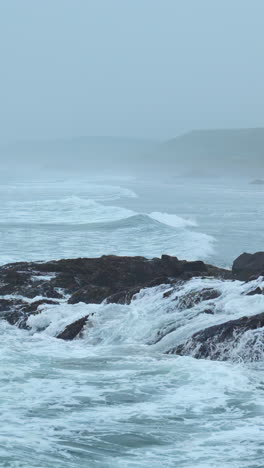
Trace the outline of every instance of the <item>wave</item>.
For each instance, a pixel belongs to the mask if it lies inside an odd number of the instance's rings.
[[[2,219],[4,219],[9,223],[19,223],[56,224],[81,224],[106,221],[110,221],[125,218],[134,214],[133,210],[111,205],[105,205],[93,199],[79,197],[77,196],[72,196],[59,199],[50,199],[30,201],[11,201],[4,207],[0,211]]]
[[[150,217],[164,224],[166,224],[170,226],[179,228],[186,227],[192,227],[197,226],[197,224],[194,220],[185,219],[174,214],[163,213],[159,212],[153,212],[149,214],[149,218]]]
[[[54,214],[54,219],[50,222],[51,217],[42,213],[42,217],[37,214],[28,213],[28,221],[23,217],[0,224],[0,230],[3,255],[0,256],[0,263],[20,261],[25,261],[81,257],[79,256],[94,257],[106,254],[129,255],[139,255],[151,258],[159,256],[165,253],[189,260],[206,259],[214,253],[215,239],[211,236],[188,227],[174,227],[163,223],[145,214],[137,214],[132,211],[111,207],[103,207],[100,213],[100,205],[92,205],[96,212],[92,222],[87,222],[87,215],[80,211],[69,217],[60,210],[59,219]],[[184,221],[179,224],[183,225]]]

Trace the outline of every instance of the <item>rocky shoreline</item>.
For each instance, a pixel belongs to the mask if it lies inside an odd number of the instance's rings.
[[[201,261],[184,261],[172,256],[164,255],[160,258],[147,259],[143,257],[133,257],[103,256],[99,258],[84,258],[44,262],[23,262],[5,265],[0,268],[0,318],[20,328],[29,329],[28,320],[30,316],[38,314],[48,305],[55,305],[61,303],[76,304],[80,302],[87,304],[113,303],[120,304],[129,304],[140,290],[154,287],[164,284],[168,285],[168,289],[164,296],[165,300],[173,291],[193,278],[200,277],[201,279],[214,278],[224,281],[242,281],[251,282],[264,275],[264,251],[253,254],[243,254],[234,261],[232,270],[227,270],[206,264]],[[241,313],[241,318],[210,327],[199,331],[189,338],[186,342],[167,350],[167,354],[190,355],[198,358],[225,359],[224,349],[230,348],[235,340],[249,330],[253,330],[264,327],[264,310],[263,313],[248,317]],[[199,293],[193,293],[183,298],[181,307],[187,309],[204,302],[204,308],[203,313],[210,314],[215,313],[209,304],[220,295],[219,291],[212,288],[202,287]],[[68,325],[62,332],[57,335],[58,339],[71,340],[79,337],[89,318],[88,314]],[[264,294],[262,288],[258,287],[247,293],[251,295]],[[156,341],[163,338],[162,333]],[[221,345],[221,358],[219,351],[219,345]]]

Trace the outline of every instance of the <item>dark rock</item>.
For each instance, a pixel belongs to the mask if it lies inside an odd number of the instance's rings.
[[[246,294],[246,296],[251,296],[256,295],[263,294],[263,290],[259,287],[255,288],[257,289],[251,291]]]
[[[203,309],[203,313],[210,315],[214,315],[214,311],[211,309],[205,309],[204,311]]]
[[[23,314],[21,311],[22,306],[25,304],[23,301],[14,299],[0,299],[0,318],[6,320],[12,325],[16,324]]]
[[[12,299],[0,299],[0,318],[8,321],[12,325],[16,325],[20,328],[28,328],[27,323],[28,316],[36,313],[39,306],[45,304],[57,304],[57,302],[50,300],[44,299],[46,300],[40,300],[32,303],[28,303],[22,300]]]
[[[106,298],[106,302],[107,304],[114,303],[119,304],[123,304],[127,305],[130,304],[135,294],[137,294],[140,290],[142,288],[132,288],[127,290],[116,292],[118,293],[113,294]]]
[[[178,302],[177,307],[181,310],[188,309],[193,307],[204,301],[213,300],[219,297],[221,294],[219,291],[212,288],[205,288],[199,291],[192,291],[182,296],[177,296],[174,300]]]
[[[173,287],[172,289],[170,289],[163,294],[163,298],[167,298],[171,296],[175,290],[174,289]]]
[[[1,312],[0,306],[0,316],[13,324],[20,324],[19,326],[27,327],[26,323],[29,315],[37,312],[39,305],[58,299],[65,299],[66,295],[70,295],[69,303],[83,302],[88,303],[99,303],[108,298],[107,302],[128,303],[132,300],[133,296],[143,288],[156,286],[162,284],[175,284],[175,282],[184,281],[195,276],[227,277],[231,274],[229,271],[221,269],[199,262],[187,262],[165,254],[160,258],[147,259],[143,257],[122,257],[110,255],[99,258],[93,258],[63,259],[58,261],[40,262],[21,262],[0,266],[0,295],[14,295],[33,299],[38,296],[45,298],[42,302],[36,301],[30,305],[25,301],[18,302],[14,300],[3,305],[5,309]]]
[[[130,304],[134,296],[139,293],[142,288],[141,285],[140,287],[132,288],[122,291],[120,291],[106,298],[106,303],[110,303],[125,304],[127,305]],[[159,277],[149,282],[144,285],[144,288],[149,288],[158,286],[162,284],[169,284],[173,281],[167,277]]]
[[[72,340],[78,336],[80,334],[89,318],[89,315],[86,315],[86,316],[76,321],[69,325],[58,335],[57,334],[57,338],[65,340]]]
[[[207,266],[201,261],[194,261],[190,262],[187,262],[183,264],[183,268],[185,272],[199,272],[203,273],[207,271]]]
[[[256,277],[264,275],[264,252],[258,252],[253,254],[244,253],[237,258],[234,262],[232,267],[232,271],[234,275],[237,279],[247,281],[252,277]]]
[[[263,313],[249,317],[244,317],[207,328],[194,334],[194,335],[183,344],[177,346],[169,350],[166,354],[191,355],[197,358],[208,358],[214,360],[225,360],[229,358],[232,349],[244,333],[249,330],[254,330],[264,326],[264,313]]]
[[[39,300],[29,304],[23,306],[21,310],[23,310],[23,312],[25,312],[29,315],[38,311],[38,307],[42,305],[55,305],[59,303],[57,302],[52,300],[44,299],[43,300]]]
[[[78,290],[72,295],[68,301],[69,304],[74,304],[79,302],[90,303],[94,303],[98,304],[102,302],[111,293],[111,289],[108,287],[96,286],[91,284]]]
[[[229,274],[229,271],[206,265],[202,262],[188,262],[179,260],[175,257],[164,255],[160,258],[155,258],[150,260],[143,257],[120,257],[111,255],[98,258],[83,258],[39,263],[35,262],[10,264],[0,267],[0,294],[20,294],[30,298],[39,295],[51,298],[62,298],[59,289],[64,289],[67,294],[72,294],[81,289],[91,285],[98,287],[109,288],[111,294],[134,287],[145,287],[150,284],[156,285],[168,282],[170,278],[180,278],[187,273],[194,276],[202,272],[208,276],[215,276]],[[45,281],[36,279],[39,275],[56,273],[55,277]]]

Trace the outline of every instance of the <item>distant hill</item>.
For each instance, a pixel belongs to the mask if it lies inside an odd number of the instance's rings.
[[[223,175],[229,173],[235,175],[260,175],[258,171],[262,171],[264,177],[264,128],[259,128],[255,129],[240,129],[218,130],[196,130],[165,142],[160,145],[155,155],[155,159],[163,158],[165,164],[174,167],[186,175]]]
[[[47,170],[69,170],[73,171],[86,170],[95,170],[102,169],[109,170],[113,168],[119,167],[122,172],[132,165],[136,165],[149,154],[154,151],[156,143],[151,140],[111,137],[76,137],[78,138],[52,140],[20,141],[4,145],[0,149],[0,160],[11,163],[25,165],[29,165],[33,168],[41,168]]]
[[[50,171],[60,171],[64,170],[73,172],[86,171],[139,175],[144,177],[167,176],[171,177],[184,176],[211,177],[228,175],[233,176],[246,176],[252,179],[264,178],[264,128],[257,129],[203,130],[196,130],[164,142],[132,138],[100,137],[85,137],[40,141],[22,141],[0,147],[0,165],[11,165],[23,168],[27,167]]]

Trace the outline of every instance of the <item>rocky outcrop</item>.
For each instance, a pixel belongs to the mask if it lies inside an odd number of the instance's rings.
[[[253,254],[243,254],[235,260],[232,271],[221,269],[200,261],[189,262],[167,255],[157,258],[105,256],[98,258],[84,258],[45,262],[26,262],[6,265],[0,268],[0,317],[22,328],[28,328],[28,317],[40,313],[44,306],[66,302],[73,304],[81,302],[88,304],[110,303],[129,304],[141,289],[167,284],[169,289],[163,294],[164,301],[169,300],[171,308],[180,311],[198,306],[197,314],[215,314],[217,297],[221,296],[219,290],[207,286],[184,294],[180,293],[180,288],[192,277],[206,278],[210,277],[224,279],[242,279],[248,281],[264,272],[264,251]],[[252,330],[261,326],[263,319],[261,315],[253,317],[246,317],[202,330],[191,337],[186,342],[168,351],[177,354],[190,354],[196,357],[216,359],[226,358],[230,343],[235,343],[237,338],[248,330]],[[68,325],[56,338],[69,340],[79,337],[85,325],[90,323],[88,315]],[[175,330],[175,323],[170,323],[166,329],[159,332],[151,344],[159,341]],[[258,281],[252,284],[252,291],[242,293],[250,296],[264,293]]]
[[[82,332],[84,327],[88,321],[89,315],[85,315],[87,316],[83,317],[76,321],[70,324],[59,334],[57,336],[58,339],[68,340],[72,340],[78,336]]]
[[[200,331],[195,334],[183,344],[169,350],[166,354],[190,355],[196,358],[208,358],[214,360],[225,360],[230,358],[235,347],[245,333],[250,330],[255,330],[264,327],[264,313],[248,317],[244,317],[226,322],[219,325],[215,325]]]
[[[259,276],[264,276],[264,252],[258,252],[253,254],[248,253],[244,253],[237,258],[233,263],[232,270],[233,276],[237,279],[247,281],[255,278]]]
[[[174,301],[177,301],[177,306],[178,310],[180,310],[189,309],[202,302],[217,299],[221,294],[221,293],[213,288],[204,288],[199,291],[195,291],[189,292],[189,293],[179,297],[177,295],[174,299]]]
[[[100,303],[105,300],[109,303],[129,304],[136,293],[145,287],[151,287],[166,283],[171,284],[180,279],[184,281],[194,276],[204,276],[227,277],[231,275],[229,271],[208,265],[200,261],[190,262],[180,260],[176,257],[164,255],[160,258],[148,259],[141,257],[131,257],[103,256],[99,258],[84,258],[44,262],[24,262],[5,265],[0,268],[0,313],[0,317],[25,329],[29,315],[39,313],[39,307],[48,304],[53,304],[60,300],[68,301],[71,305],[79,302],[90,303]]]

